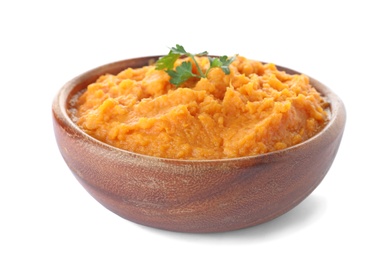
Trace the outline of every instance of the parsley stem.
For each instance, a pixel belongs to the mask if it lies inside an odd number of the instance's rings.
[[[205,75],[200,68],[200,67],[194,56],[195,55],[193,55],[189,53],[186,54],[190,57],[191,57],[191,58],[194,62],[198,71],[200,75],[200,77],[204,78],[206,77]]]
[[[206,79],[209,72],[211,69],[211,67],[210,67],[206,70],[205,75]]]

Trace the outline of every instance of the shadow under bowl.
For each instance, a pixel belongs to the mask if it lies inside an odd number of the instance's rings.
[[[260,224],[284,214],[305,199],[320,183],[328,172],[337,153],[342,137],[346,120],[346,110],[340,98],[325,85],[310,77],[311,84],[326,98],[330,105],[330,120],[323,130],[310,139],[299,144],[276,152],[240,158],[213,160],[188,160],[166,159],[143,155],[119,149],[99,141],[83,132],[70,118],[69,113],[71,99],[101,75],[108,73],[116,74],[129,67],[137,68],[146,65],[152,60],[156,60],[159,56],[151,56],[125,60],[104,65],[84,73],[70,81],[61,88],[53,101],[52,108],[54,130],[59,150],[73,174],[86,190],[99,202],[108,209],[127,220],[144,225],[161,229],[184,232],[220,232],[240,229]],[[281,70],[291,73],[300,73],[287,68],[276,66]]]

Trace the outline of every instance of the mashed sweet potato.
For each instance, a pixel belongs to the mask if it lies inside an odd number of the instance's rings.
[[[230,74],[226,75],[220,68],[212,69],[206,78],[190,80],[178,88],[169,83],[170,77],[165,71],[155,69],[153,65],[137,68],[129,68],[116,75],[103,75],[94,83],[89,85],[86,91],[80,95],[74,108],[74,119],[81,129],[90,135],[110,145],[134,152],[159,157],[197,160],[206,159],[230,158],[255,155],[279,150],[299,143],[311,137],[324,127],[328,118],[326,110],[327,104],[318,92],[310,85],[308,77],[304,75],[290,75],[277,69],[274,64],[264,64],[238,56],[230,66]],[[208,58],[202,57],[198,61],[202,69],[207,70]],[[184,61],[180,59],[177,63]]]

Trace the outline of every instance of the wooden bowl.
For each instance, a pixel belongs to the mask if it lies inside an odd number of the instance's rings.
[[[89,71],[71,80],[61,88],[54,100],[52,106],[54,130],[59,149],[65,161],[76,178],[95,199],[108,209],[120,216],[133,222],[148,226],[167,230],[185,232],[219,232],[239,229],[257,225],[275,218],[287,212],[307,197],[321,182],[330,168],[338,150],[342,137],[346,120],[346,112],[343,103],[335,93],[318,81],[311,77],[311,84],[326,97],[330,104],[330,120],[326,127],[311,139],[289,148],[275,152],[254,156],[230,159],[210,160],[187,160],[165,159],[138,154],[116,148],[95,139],[88,135],[72,122],[68,113],[72,96],[94,81],[101,75],[107,73],[117,73],[128,67],[141,67],[159,56],[152,56],[125,60],[105,65]],[[278,66],[278,68],[290,73],[298,72]]]

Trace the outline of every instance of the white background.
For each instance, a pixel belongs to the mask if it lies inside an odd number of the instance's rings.
[[[0,6],[0,225],[0,259],[357,259],[390,259],[389,245],[390,219],[389,208],[390,188],[389,146],[390,42],[390,10],[386,1],[206,1],[147,1],[1,1]],[[138,225],[118,217],[96,202],[79,184],[68,169],[57,148],[52,129],[51,102],[61,86],[73,77],[95,67],[112,61],[148,55],[165,54],[177,43],[183,45],[190,52],[200,52],[206,50],[211,54],[224,55],[238,54],[254,59],[271,62],[303,72],[325,83],[341,97],[347,109],[348,118],[343,140],[334,164],[321,184],[305,201],[288,213],[268,223],[240,231],[212,234],[191,234],[168,232]]]

